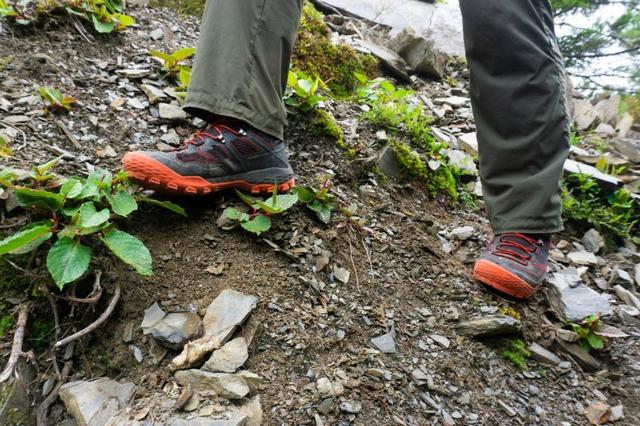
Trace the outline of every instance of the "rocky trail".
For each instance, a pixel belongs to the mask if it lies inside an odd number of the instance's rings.
[[[365,105],[330,98],[321,107],[331,112],[356,154],[352,160],[332,139],[312,134],[308,120],[293,112],[285,137],[299,185],[317,185],[330,178],[333,193],[352,216],[337,215],[326,225],[301,206],[276,219],[271,230],[257,237],[239,229],[227,230],[223,210],[240,202],[232,192],[203,198],[171,199],[188,211],[185,219],[148,205],[141,206],[124,228],[146,243],[154,259],[154,276],[144,278],[115,261],[101,261],[103,295],[93,311],[74,319],[89,323],[104,311],[118,282],[123,294],[108,321],[78,343],[63,361],[74,363],[48,412],[48,424],[73,425],[526,425],[640,424],[640,251],[629,239],[606,243],[602,232],[572,226],[554,238],[549,277],[543,289],[526,303],[510,301],[481,287],[470,275],[474,258],[492,236],[483,208],[476,164],[477,152],[466,70],[437,50],[417,57],[430,43],[406,30],[393,40],[372,21],[328,14],[333,39],[378,56],[387,75],[411,86],[417,101],[434,117],[431,134],[449,145],[447,159],[472,174],[466,189],[477,196],[473,207],[429,195],[422,183],[407,178],[387,144],[390,134],[361,119]],[[158,64],[148,50],[172,51],[197,44],[198,21],[171,10],[129,2],[136,25],[121,34],[94,35],[59,16],[40,26],[22,28],[0,22],[0,133],[14,151],[1,165],[25,169],[61,156],[58,174],[85,176],[98,167],[117,171],[123,154],[132,149],[170,149],[204,123],[181,112],[176,88],[157,76]],[[590,174],[605,187],[625,187],[637,197],[640,172],[639,130],[630,114],[618,116],[619,98],[614,95],[597,101],[574,99],[575,130],[591,134],[574,147],[566,171]],[[0,397],[0,424],[35,424],[36,409],[58,381],[47,345],[21,366],[21,379],[4,385]],[[610,338],[604,350],[587,352],[576,341],[578,336],[568,325],[593,314],[601,315]],[[65,115],[46,114],[35,86],[53,86],[77,99],[78,105]],[[595,169],[599,162],[628,167],[616,176]],[[11,309],[27,297],[2,292],[0,301]],[[62,323],[69,325],[80,308],[61,311]],[[7,332],[1,345],[2,360],[8,359],[11,339]],[[17,214],[5,201],[1,225]],[[524,368],[516,366],[505,351],[521,355]],[[51,344],[52,332],[42,338]]]

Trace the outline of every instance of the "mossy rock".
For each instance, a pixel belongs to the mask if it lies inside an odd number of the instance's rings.
[[[206,0],[152,0],[150,4],[155,7],[165,7],[170,9],[174,9],[183,14],[191,15],[200,17],[203,13]]]
[[[342,44],[337,45],[332,42],[329,30],[323,19],[323,15],[309,3],[305,2],[292,57],[292,68],[301,70],[310,76],[319,76],[327,85],[335,96],[344,97],[350,95],[359,84],[353,73],[364,74],[371,78],[377,74],[378,62],[373,56],[360,54],[350,46]]]

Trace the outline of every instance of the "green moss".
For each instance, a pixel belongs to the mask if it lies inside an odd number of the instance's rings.
[[[396,139],[391,139],[389,143],[393,150],[397,161],[400,167],[411,176],[425,183],[428,191],[433,196],[443,192],[450,196],[453,201],[457,201],[459,195],[456,189],[456,180],[454,176],[455,169],[447,164],[441,164],[439,168],[435,170],[431,170],[425,162],[420,158],[419,154],[415,152],[406,144]]]
[[[344,138],[344,134],[342,130],[336,122],[332,114],[327,111],[319,109],[311,110],[310,117],[310,130],[313,135],[320,136],[325,136],[331,139],[337,146],[346,151],[349,158],[355,158],[355,150],[346,144]]]
[[[150,4],[155,7],[164,7],[176,10],[182,14],[198,16],[198,17],[202,16],[206,0],[152,0]]]
[[[292,57],[292,68],[301,70],[310,76],[318,76],[324,81],[335,96],[342,97],[349,96],[359,84],[353,73],[358,73],[373,77],[377,70],[378,62],[373,56],[360,54],[347,44],[335,45],[331,40],[328,28],[324,22],[322,14],[309,3],[305,2]]]
[[[531,353],[527,350],[525,342],[519,339],[509,341],[507,348],[502,351],[501,354],[504,358],[510,361],[520,369],[525,369],[527,365],[527,359],[531,357]]]

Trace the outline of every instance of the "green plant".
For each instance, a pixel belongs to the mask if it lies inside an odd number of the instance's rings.
[[[29,224],[0,242],[0,255],[29,253],[47,247],[46,266],[57,287],[61,289],[82,277],[88,269],[92,255],[92,247],[101,243],[109,249],[111,253],[142,275],[150,275],[152,271],[152,260],[148,249],[139,239],[117,228],[114,222],[124,219],[138,208],[138,201],[151,202],[184,216],[184,210],[175,204],[151,199],[145,196],[134,197],[132,189],[124,172],[113,175],[108,171],[98,169],[85,178],[76,177],[59,178],[50,171],[57,163],[57,159],[40,166],[34,167],[27,181],[16,182],[17,176],[10,168],[0,172],[0,185],[13,191],[18,205],[31,211],[31,217],[40,219]],[[55,236],[55,242],[51,245],[45,244]]]
[[[134,24],[134,20],[131,16],[124,14],[125,4],[124,0],[20,0],[14,1],[0,0],[0,17],[11,17],[17,24],[27,25],[37,21],[40,17],[47,16],[59,11],[65,11],[69,14],[91,21],[96,31],[100,33],[109,33],[115,30],[122,30]]]
[[[187,71],[190,75],[191,68],[182,62],[192,57],[196,51],[196,47],[185,47],[177,50],[171,53],[167,53],[157,50],[152,50],[148,53],[154,57],[159,58],[163,63],[160,73],[164,77],[174,77],[178,76],[182,73],[186,76]],[[180,77],[181,81],[185,77]]]
[[[524,341],[520,339],[510,340],[506,348],[501,351],[501,355],[506,359],[510,361],[520,369],[525,369],[527,365],[527,359],[531,357],[531,353],[526,349],[526,345]]]
[[[592,177],[582,174],[571,174],[562,185],[562,196],[563,214],[566,219],[580,223],[588,223],[600,231],[607,231],[615,236],[623,238],[630,238],[636,242],[640,241],[637,224],[640,216],[640,210],[638,201],[634,199],[628,191],[622,188],[609,193]]]
[[[603,324],[598,315],[590,315],[578,323],[571,323],[569,324],[572,329],[578,336],[578,342],[581,344],[582,348],[588,351],[595,350],[600,350],[604,348],[606,342],[605,337],[601,336],[596,332],[603,326]]]
[[[306,205],[307,208],[315,212],[318,219],[325,223],[330,224],[332,212],[337,208],[337,201],[335,196],[330,193],[331,183],[329,179],[325,176],[320,190],[316,189],[310,186],[303,187],[301,186],[294,187],[291,191],[298,195],[298,200]]]
[[[3,157],[9,157],[13,155],[13,151],[8,142],[3,136],[0,136],[0,158]]]
[[[298,197],[296,193],[286,194],[277,194],[277,186],[274,185],[274,189],[271,197],[266,200],[256,197],[252,197],[235,190],[240,199],[254,210],[251,214],[240,211],[232,207],[225,209],[225,213],[226,217],[234,221],[244,229],[257,235],[267,231],[271,228],[272,223],[270,217],[281,214],[295,205],[298,201]]]
[[[358,81],[354,76],[354,71],[372,77],[376,74],[378,62],[373,56],[360,54],[351,46],[344,44],[335,44],[331,38],[329,30],[323,19],[323,15],[318,11],[309,2],[305,2],[292,55],[292,68],[301,71],[314,78],[318,77],[327,84],[328,88],[335,97],[347,97],[351,95],[358,85]]]
[[[51,112],[66,112],[70,111],[73,106],[76,102],[76,99],[64,95],[59,91],[54,88],[50,87],[37,87],[37,92],[41,97],[47,104],[46,111]]]
[[[312,78],[301,71],[294,71],[290,70],[288,74],[288,89],[284,99],[285,104],[296,108],[305,113],[307,113],[314,109],[319,103],[327,99],[327,97],[316,94],[318,88],[322,83],[319,77]]]

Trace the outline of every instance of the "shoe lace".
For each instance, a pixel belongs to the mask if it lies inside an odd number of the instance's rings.
[[[499,236],[498,243],[493,251],[494,255],[510,259],[518,262],[522,264],[527,264],[532,257],[532,254],[538,249],[539,245],[537,240],[520,233],[504,233]]]
[[[224,143],[225,139],[222,130],[226,130],[236,135],[244,135],[247,133],[242,129],[234,129],[224,124],[207,124],[207,125],[193,134],[190,138],[185,141],[185,147],[192,145],[199,147],[205,142],[206,138],[212,139],[221,143]],[[213,131],[217,132],[214,134],[211,132]]]

